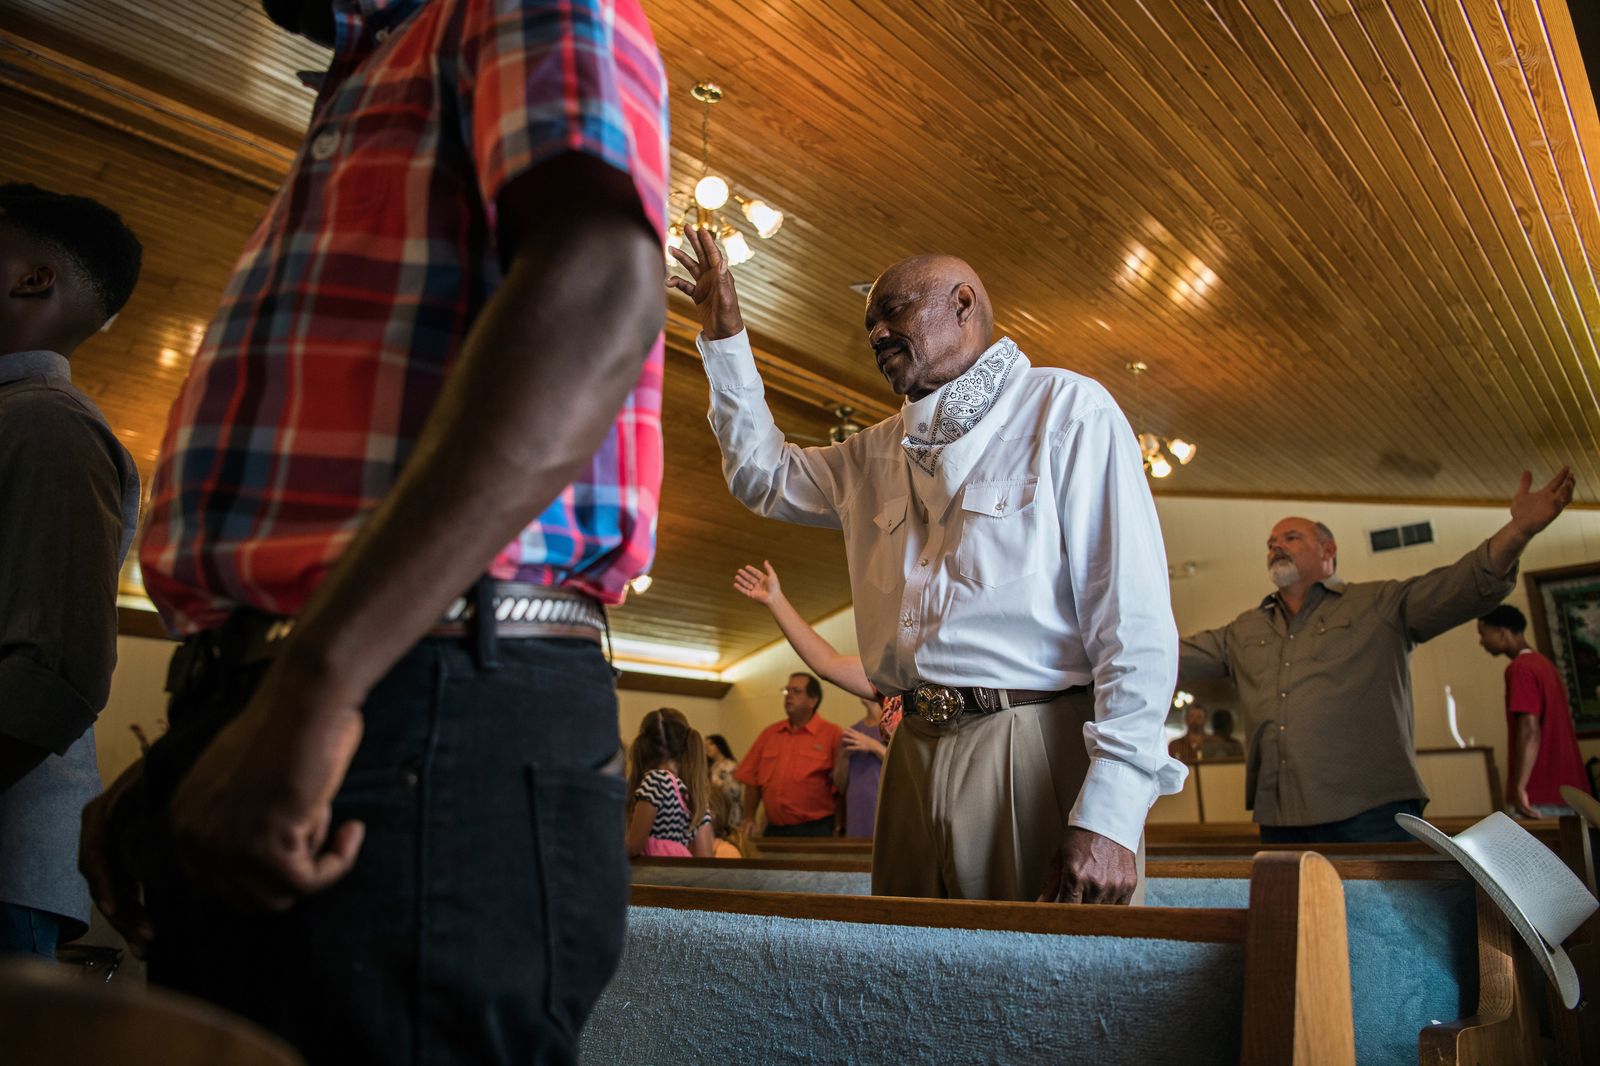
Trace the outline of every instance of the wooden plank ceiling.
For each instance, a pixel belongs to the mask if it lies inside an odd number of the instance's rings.
[[[1157,486],[1160,493],[1465,501],[1505,500],[1522,468],[1576,467],[1580,502],[1600,506],[1599,209],[1600,121],[1563,0],[997,0],[986,4],[657,0],[647,3],[673,83],[675,207],[700,175],[701,109],[687,89],[710,77],[728,92],[710,116],[711,168],[787,213],[785,227],[737,271],[743,304],[772,384],[779,422],[797,436],[824,437],[838,401],[880,418],[896,403],[872,368],[861,334],[861,298],[849,289],[903,255],[938,249],[966,256],[986,279],[1001,325],[1035,361],[1096,375],[1118,395],[1136,426],[1199,442],[1199,458]],[[0,177],[99,195],[125,213],[147,244],[145,281],[115,328],[84,347],[76,370],[147,471],[169,404],[232,261],[309,116],[310,97],[293,76],[324,61],[322,50],[276,32],[249,0],[9,0],[0,15],[0,81],[9,92],[0,132]],[[674,301],[667,401],[668,467],[655,586],[615,614],[619,635],[710,649],[728,663],[774,637],[764,612],[726,591],[740,562],[773,558],[803,613],[814,618],[849,601],[838,537],[753,519],[723,489],[686,305]],[[1124,365],[1133,359],[1150,365],[1137,391]]]

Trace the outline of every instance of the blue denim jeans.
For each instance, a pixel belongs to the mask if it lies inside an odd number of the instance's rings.
[[[60,917],[50,912],[8,903],[0,903],[0,956],[34,956],[53,961],[63,922]]]
[[[1423,806],[1422,800],[1401,800],[1382,805],[1341,821],[1307,826],[1260,826],[1261,843],[1364,843],[1394,841],[1408,842],[1415,839],[1394,820],[1398,812],[1421,817]]]
[[[625,784],[608,766],[620,749],[613,675],[598,646],[580,640],[502,640],[496,670],[479,669],[466,641],[431,637],[409,652],[370,694],[361,744],[333,805],[334,826],[354,817],[366,823],[365,841],[352,871],[336,885],[280,914],[234,912],[189,887],[178,867],[167,828],[170,792],[212,735],[245,705],[266,665],[229,666],[226,656],[179,683],[172,697],[169,730],[147,757],[145,883],[155,937],[148,962],[151,980],[247,1016],[290,1041],[313,1063],[574,1063],[579,1031],[621,956],[629,880],[624,844]]]

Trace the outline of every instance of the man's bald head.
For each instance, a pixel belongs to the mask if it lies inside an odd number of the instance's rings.
[[[918,399],[966,372],[990,345],[994,327],[992,306],[980,278],[968,263],[952,255],[914,255],[890,266],[875,282],[868,296],[865,324],[878,366],[896,393]]]

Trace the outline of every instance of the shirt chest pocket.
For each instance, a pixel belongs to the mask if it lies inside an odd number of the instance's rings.
[[[320,194],[323,217],[339,231],[371,234],[396,229],[406,218],[406,180],[430,136],[425,118],[410,109],[374,109],[329,122],[311,138],[307,153]]]
[[[866,564],[866,577],[872,586],[881,592],[897,592],[904,579],[905,520],[910,499],[903,495],[886,500],[873,519],[871,547]]]
[[[1239,642],[1237,654],[1241,673],[1245,676],[1275,676],[1272,672],[1278,663],[1278,652],[1280,641],[1276,635],[1256,634],[1245,637]]]
[[[1337,621],[1319,622],[1313,633],[1312,658],[1319,662],[1336,662],[1350,658],[1354,638],[1350,620],[1346,619]]]
[[[1039,518],[1035,502],[1038,477],[1020,479],[969,483],[962,493],[960,540],[956,553],[957,568],[963,578],[991,587],[1009,584],[1035,573],[1039,568],[1037,548]]]

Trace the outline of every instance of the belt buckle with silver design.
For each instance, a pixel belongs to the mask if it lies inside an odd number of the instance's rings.
[[[952,720],[962,712],[965,701],[960,691],[951,687],[922,682],[913,690],[912,697],[913,708],[921,719],[930,724],[941,724]]]

